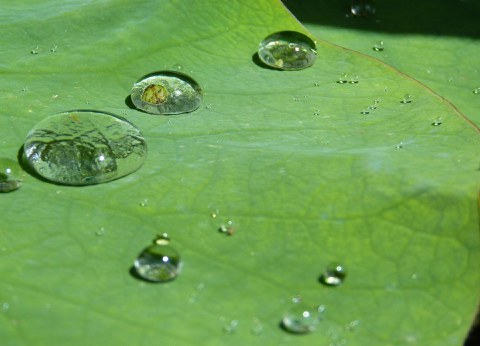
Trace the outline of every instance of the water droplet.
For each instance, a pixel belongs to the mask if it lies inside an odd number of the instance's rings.
[[[205,107],[206,110],[212,110],[213,108],[213,104],[209,103],[211,104],[207,104]]]
[[[181,65],[177,63],[177,64],[172,65],[172,70],[181,71],[183,69],[182,65]]]
[[[136,108],[145,112],[152,114],[180,114],[194,111],[199,107],[202,100],[202,90],[197,82],[187,75],[179,72],[169,71],[160,71],[146,76],[134,84],[131,94],[131,99]]]
[[[344,266],[338,263],[330,263],[326,268],[324,272],[320,277],[320,282],[328,286],[338,286],[342,284],[345,279],[347,274],[346,270]]]
[[[11,305],[7,302],[4,302],[2,305],[2,310],[5,312],[9,310],[10,306]]]
[[[20,188],[23,179],[25,175],[20,166],[16,161],[10,159],[4,158],[0,158],[0,193],[5,193],[14,191]]]
[[[287,331],[291,333],[298,334],[304,334],[312,332],[316,330],[318,326],[322,312],[323,313],[324,306],[316,307],[312,307],[307,305],[303,303],[299,297],[294,297],[292,300],[292,304],[289,309],[285,312],[281,323],[283,328]]]
[[[354,320],[347,324],[347,325],[345,329],[350,332],[354,332],[355,331],[359,328],[360,324],[360,320]]]
[[[170,239],[167,234],[164,233],[156,238],[153,245],[149,246],[142,251],[134,263],[134,267],[139,277],[151,282],[165,282],[173,280],[177,277],[181,268],[180,254],[170,245]]]
[[[218,209],[214,209],[214,211],[213,209],[210,215],[212,218],[216,218],[219,214],[219,210]]]
[[[103,236],[105,233],[105,229],[106,228],[103,227],[99,228],[97,231],[96,229],[95,235],[99,236]]]
[[[314,82],[314,86],[316,87],[321,85],[320,84],[319,82]]]
[[[222,327],[223,332],[227,334],[231,334],[235,333],[238,327],[239,322],[235,318],[227,323]]]
[[[230,236],[234,234],[235,232],[234,224],[233,221],[229,220],[224,224],[222,224],[219,228],[219,232],[224,233]]]
[[[400,102],[403,104],[407,104],[412,102],[413,100],[413,96],[409,94],[405,94]]]
[[[139,205],[142,207],[146,207],[148,204],[148,199],[146,198],[144,198],[140,203]]]
[[[480,87],[478,88],[473,89],[473,93],[476,94],[480,94]]]
[[[282,70],[300,70],[312,66],[316,59],[316,46],[313,40],[301,33],[293,31],[283,31],[269,35],[259,44],[258,55],[261,61],[267,65]]]
[[[28,87],[26,86],[22,88],[21,91],[24,92],[28,91]]]
[[[361,111],[360,114],[365,115],[370,114],[369,108],[366,109]]]
[[[53,96],[52,94],[52,98],[53,100],[58,99],[59,95],[58,94],[54,94]]]
[[[51,49],[50,51],[53,53],[55,53],[57,50],[58,46],[56,45],[54,45]]]
[[[369,17],[375,14],[376,10],[371,2],[372,1],[364,0],[354,0],[352,3],[350,10],[352,15],[359,17]]]
[[[350,84],[357,84],[359,81],[359,76],[357,75],[351,77],[350,78],[348,81]]]
[[[370,110],[374,110],[378,108],[375,104],[374,105],[368,106],[369,111]]]
[[[395,148],[399,149],[403,148],[403,142],[398,143],[395,147]]]
[[[338,84],[343,84],[348,83],[348,74],[346,73],[341,73],[339,79],[337,81]]]
[[[314,113],[315,117],[316,116],[320,115],[320,110],[316,110]]]
[[[378,52],[383,51],[385,47],[384,48],[384,43],[383,41],[379,41],[375,43],[372,48],[373,50]]]
[[[440,126],[442,123],[442,118],[440,117],[436,118],[431,124],[433,126]]]
[[[137,170],[145,162],[147,150],[145,139],[137,128],[126,120],[111,114],[92,111],[71,111],[50,116],[37,123],[27,136],[24,146],[24,152],[29,164],[39,175],[50,181],[62,184],[82,186],[107,182],[127,175]]]
[[[30,53],[34,55],[36,55],[40,53],[40,49],[39,46],[36,46],[36,47],[32,49]]]
[[[254,318],[253,321],[253,325],[251,329],[250,330],[253,336],[259,336],[263,333],[264,327],[260,320],[258,318]]]
[[[295,102],[299,102],[300,101],[299,97],[295,96],[291,99]]]

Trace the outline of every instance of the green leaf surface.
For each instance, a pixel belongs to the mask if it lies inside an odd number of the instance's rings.
[[[478,226],[478,129],[441,96],[377,60],[318,39],[318,58],[312,69],[284,72],[261,67],[253,58],[259,43],[268,34],[282,30],[306,31],[278,1],[84,1],[72,0],[59,5],[53,1],[1,4],[2,49],[0,55],[2,109],[0,113],[1,157],[15,159],[29,130],[45,116],[67,110],[88,108],[116,113],[138,125],[149,145],[148,161],[138,172],[113,182],[85,187],[68,187],[48,183],[27,175],[19,191],[0,195],[0,269],[1,345],[113,344],[218,345],[462,345],[478,304],[480,249]],[[175,68],[193,77],[204,88],[204,104],[194,113],[171,116],[150,115],[131,109],[126,101],[134,82],[150,72]],[[168,232],[184,263],[181,275],[173,283],[153,284],[140,281],[129,273],[134,259],[159,233]],[[306,336],[290,334],[278,327],[293,295],[300,295],[307,304],[326,306],[318,331]],[[317,279],[331,261],[340,261],[349,271],[344,284],[335,288],[322,286]],[[219,226],[229,220],[236,225],[232,237],[218,232]],[[359,83],[335,83],[342,72],[358,77]],[[399,103],[406,93],[416,96],[412,103]],[[361,114],[368,106],[376,104],[377,108]],[[441,116],[441,126],[431,126]]]

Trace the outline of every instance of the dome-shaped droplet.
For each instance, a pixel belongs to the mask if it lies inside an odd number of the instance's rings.
[[[317,55],[315,42],[302,33],[291,31],[283,31],[269,35],[259,44],[258,55],[261,61],[267,65],[282,70],[300,70],[313,65]]]
[[[190,77],[183,73],[170,71],[161,71],[146,76],[134,84],[131,94],[131,99],[136,108],[142,111],[153,114],[177,114],[191,112],[195,110],[200,106],[202,99],[202,91],[198,83]]]
[[[135,261],[134,266],[135,270],[139,277],[145,280],[153,282],[164,282],[173,280],[178,276],[181,266],[180,255],[174,248],[170,246],[170,240],[166,234],[163,234],[156,239],[153,244],[143,250]]]
[[[310,306],[302,302],[301,298],[295,297],[292,301],[291,305],[284,314],[281,324],[283,329],[291,333],[298,334],[303,334],[310,333],[316,330],[319,324],[321,316],[324,310],[324,306],[315,306],[317,307]]]
[[[347,272],[344,266],[338,263],[330,263],[325,269],[323,273],[320,277],[320,282],[328,286],[338,286],[342,284],[346,277],[347,273]]]
[[[16,161],[6,158],[0,158],[0,193],[11,192],[17,190],[21,186],[24,174],[20,166]]]
[[[147,151],[145,139],[137,128],[127,120],[111,114],[93,111],[70,111],[49,116],[38,123],[28,134],[24,146],[24,153],[28,162],[35,172],[47,180],[61,184],[82,186],[107,182],[129,174],[137,170],[145,162]]]

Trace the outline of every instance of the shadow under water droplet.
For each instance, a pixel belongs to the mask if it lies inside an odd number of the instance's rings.
[[[137,110],[137,109],[133,103],[132,98],[131,100],[131,95],[129,94],[125,99],[125,105],[131,109]]]

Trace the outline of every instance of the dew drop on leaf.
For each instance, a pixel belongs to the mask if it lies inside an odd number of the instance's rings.
[[[134,268],[139,277],[147,281],[160,283],[174,280],[179,274],[181,267],[181,262],[179,253],[170,245],[170,239],[167,234],[164,233],[156,238],[153,245],[148,246],[142,251],[134,262]]]
[[[413,96],[409,94],[405,94],[400,102],[403,104],[407,104],[412,102],[413,100]]]
[[[147,146],[144,138],[138,129],[127,120],[111,114],[94,111],[70,111],[50,116],[37,123],[27,136],[24,145],[24,155],[31,168],[42,177],[52,182],[68,185],[75,185],[79,186],[103,183],[125,176],[137,170],[144,163],[147,153]]]
[[[331,263],[326,267],[324,271],[320,277],[320,282],[325,285],[330,286],[337,286],[341,285],[344,281],[346,277],[347,273],[345,267],[338,263]]]
[[[315,42],[305,35],[301,33],[293,31],[283,31],[269,35],[259,44],[258,55],[261,61],[268,66],[283,70],[300,70],[312,66],[314,63],[317,55]]]
[[[310,333],[316,330],[319,324],[322,313],[325,307],[321,306],[314,307],[303,303],[300,297],[294,297],[291,302],[291,306],[285,312],[281,322],[282,328],[286,331],[295,334],[303,334]]]
[[[442,123],[442,118],[440,117],[438,118],[437,118],[430,124],[433,126],[440,126]]]
[[[0,158],[0,193],[5,193],[14,191],[20,188],[21,186],[24,174],[20,166],[16,161],[6,158]]]
[[[375,43],[372,48],[373,50],[378,52],[383,51],[385,47],[384,48],[384,43],[383,41],[379,41]]]
[[[371,1],[367,0],[354,0],[351,5],[350,10],[351,14],[358,17],[369,17],[375,14],[376,10]]]
[[[480,94],[480,87],[478,88],[473,89],[473,93],[476,94]]]
[[[133,86],[131,94],[131,100],[137,109],[152,114],[178,114],[191,112],[197,109],[200,105],[203,97],[201,88],[197,82],[189,76],[183,73],[172,71],[160,71],[144,77]]]

